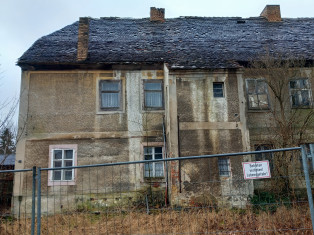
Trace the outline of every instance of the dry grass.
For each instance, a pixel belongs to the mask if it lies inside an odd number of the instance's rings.
[[[207,209],[195,209],[187,211],[178,211],[167,209],[159,210],[148,215],[144,212],[137,212],[133,211],[125,212],[120,211],[115,214],[107,212],[102,212],[98,214],[78,212],[69,214],[59,214],[46,217],[42,217],[42,227],[41,234],[95,234],[193,234],[209,234],[213,233],[236,234],[312,234],[310,217],[308,209],[296,208],[289,208],[281,207],[274,213],[262,212],[258,214],[254,213],[250,210],[233,210],[227,209],[216,211],[211,211]],[[19,221],[4,221],[0,222],[0,234],[30,234],[31,226],[29,219],[22,219]]]

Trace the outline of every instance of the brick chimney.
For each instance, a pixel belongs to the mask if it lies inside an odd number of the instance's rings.
[[[280,5],[266,5],[266,6],[260,15],[260,16],[264,17],[270,22],[280,22],[281,20]]]
[[[164,22],[165,20],[165,9],[163,8],[159,8],[151,7],[150,10],[150,21],[157,22]]]
[[[83,61],[87,59],[88,51],[89,32],[89,17],[80,17],[79,22],[78,38],[77,53],[77,60],[79,61]]]

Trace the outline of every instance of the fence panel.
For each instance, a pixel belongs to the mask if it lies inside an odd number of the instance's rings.
[[[221,155],[184,158],[160,160],[123,163],[113,163],[73,168],[38,169],[37,202],[37,234],[211,234],[222,233],[233,234],[237,233],[254,234],[312,234],[312,224],[301,155],[298,147],[297,151],[260,151],[253,154],[238,153]],[[31,234],[31,220],[32,172],[24,172],[14,177],[21,177],[20,182],[29,187],[23,188],[22,197],[20,204],[24,210],[16,211],[18,200],[13,199],[11,207],[13,212],[8,219],[1,221],[1,227],[5,234]],[[256,178],[260,176],[265,177],[261,172],[260,168],[251,166],[251,174],[246,174],[249,179],[244,178],[242,162],[254,164],[268,163],[271,178]],[[312,181],[312,174],[310,169],[308,183]]]
[[[23,172],[13,171],[0,171],[0,234],[31,234],[32,226],[35,222],[34,220],[32,224],[32,192],[33,174],[31,170],[21,171]],[[13,186],[15,190],[15,194],[13,196]]]

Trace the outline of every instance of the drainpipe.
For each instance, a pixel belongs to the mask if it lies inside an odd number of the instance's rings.
[[[178,130],[177,132],[178,136],[178,157],[182,156],[181,155],[180,146],[180,123],[179,116],[177,116],[177,122],[178,128],[177,128]],[[181,178],[181,160],[179,160],[179,168],[178,166],[179,170],[178,168],[179,172],[179,192],[182,193]]]
[[[168,205],[168,191],[169,193],[168,188],[169,184],[168,183],[168,162],[166,161],[164,162],[166,170],[165,173],[166,171],[166,184],[165,201],[165,205]],[[164,148],[165,152],[164,150],[164,157],[167,158],[167,143],[166,138],[165,121],[165,115],[163,118],[163,134]]]

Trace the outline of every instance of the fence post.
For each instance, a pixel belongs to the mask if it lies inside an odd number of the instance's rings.
[[[39,166],[37,169],[37,235],[40,235],[41,231],[41,169]]]
[[[305,146],[303,144],[301,147],[303,167],[306,183],[307,192],[309,205],[310,209],[312,225],[312,230],[314,233],[314,213],[313,200],[311,187],[309,175],[307,160],[307,158],[305,150]]]
[[[35,204],[36,188],[36,167],[35,165],[32,169],[32,207],[31,224],[31,235],[34,235],[35,229],[34,231],[35,227]]]

